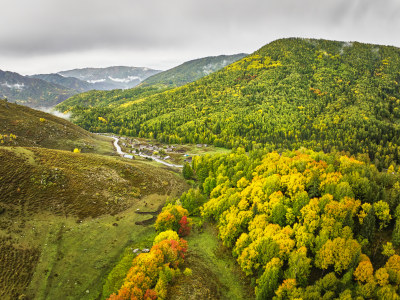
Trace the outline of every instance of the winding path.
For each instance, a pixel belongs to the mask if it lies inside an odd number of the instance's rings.
[[[117,153],[121,155],[125,155],[127,153],[122,152],[122,150],[118,143],[119,139],[115,137],[111,137],[114,139],[114,146],[116,149]]]
[[[137,155],[146,158],[150,158],[155,161],[159,163],[163,164],[170,167],[181,168],[183,168],[183,165],[179,165],[168,163],[162,160],[155,157],[143,154],[135,154]],[[132,154],[124,153],[118,143],[120,138],[112,137],[114,140],[114,145],[118,154],[123,155],[130,155]]]

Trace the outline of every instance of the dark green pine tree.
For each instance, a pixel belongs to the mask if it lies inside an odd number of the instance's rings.
[[[375,212],[373,208],[372,207],[365,218],[364,217],[363,223],[361,229],[361,235],[366,238],[371,242],[374,236],[376,224]]]
[[[189,163],[185,162],[184,166],[183,167],[182,173],[184,178],[187,179],[191,179],[193,176],[193,171]]]
[[[400,246],[400,219],[397,219],[395,225],[392,235],[392,241],[393,245],[397,247]]]

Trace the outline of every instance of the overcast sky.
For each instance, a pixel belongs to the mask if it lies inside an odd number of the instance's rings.
[[[62,0],[1,0],[0,35],[0,69],[14,71],[23,74],[46,73],[81,67],[102,67],[114,65],[143,66],[165,70],[191,59],[220,54],[250,53],[275,39],[287,37],[310,37],[350,41],[355,41],[400,46],[400,0],[197,0]]]

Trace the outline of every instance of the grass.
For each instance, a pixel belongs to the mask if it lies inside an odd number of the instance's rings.
[[[135,214],[136,208],[132,208],[114,216],[109,215],[77,223],[72,218],[62,219],[58,217],[51,219],[53,224],[48,228],[49,217],[42,221],[34,219],[33,223],[40,228],[47,229],[40,259],[37,266],[36,271],[26,292],[27,296],[33,296],[37,299],[97,299],[101,296],[105,277],[121,255],[121,251],[129,244],[150,234],[148,228],[134,224],[138,221],[143,220],[149,217]]]
[[[231,151],[232,150],[220,147],[216,147],[212,145],[208,145],[207,147],[198,147],[195,145],[189,144],[185,144],[187,145],[182,145],[188,150],[186,150],[189,155],[203,155],[208,154],[212,155],[217,154],[221,154],[226,153]]]
[[[181,276],[169,290],[170,299],[178,300],[189,299],[249,299],[254,298],[254,293],[250,286],[248,280],[240,270],[228,249],[224,247],[218,239],[216,230],[211,224],[205,224],[201,231],[195,230],[186,238],[189,244],[189,249],[185,261],[184,267],[192,268],[193,275],[189,277]]]
[[[136,211],[155,211],[170,197],[177,196],[188,187],[181,176],[166,169],[144,162],[126,160],[121,158],[40,148],[0,147],[0,272],[0,299],[16,299],[22,295],[36,299],[97,299],[101,296],[105,279],[118,261],[126,247],[138,241],[146,241],[146,236],[153,234],[147,227],[134,224],[153,217],[148,214],[137,214]]]

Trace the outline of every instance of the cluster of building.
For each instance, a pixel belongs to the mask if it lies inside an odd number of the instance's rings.
[[[164,146],[160,145],[155,145],[148,143],[139,143],[136,139],[132,139],[124,137],[120,137],[121,143],[122,146],[128,150],[126,152],[139,155],[140,156],[147,156],[158,159],[163,160],[167,160],[171,158],[170,154],[175,153],[185,155],[186,157],[185,161],[191,162],[191,157],[186,154],[184,150],[180,149],[177,149],[177,147],[172,145],[168,145]],[[131,158],[130,156],[126,158]],[[126,155],[127,156],[130,154]]]

